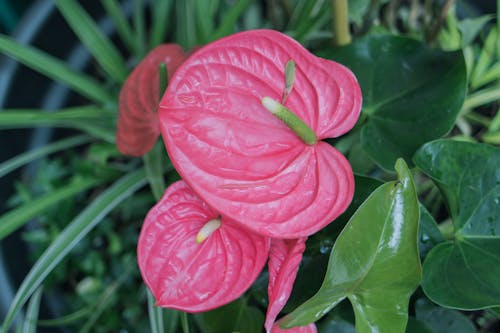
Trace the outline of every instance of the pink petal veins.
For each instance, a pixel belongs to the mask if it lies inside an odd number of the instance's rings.
[[[265,324],[266,332],[270,332],[278,315],[285,305],[292,291],[293,286],[299,267],[305,247],[306,238],[302,238],[292,240],[276,239],[272,239],[270,248],[268,265],[269,269],[269,280],[268,291],[269,303],[266,316]]]
[[[155,297],[159,306],[191,312],[207,311],[233,301],[246,291],[261,271],[267,259],[270,243],[268,238],[257,235],[244,229],[230,220],[222,217],[220,227],[200,243],[196,243],[196,236],[206,223],[219,217],[217,213],[210,208],[182,181],[178,181],[169,187],[160,201],[151,209],[146,218],[138,241],[138,262],[143,279]]]
[[[158,68],[160,63],[166,63],[169,77],[174,73],[187,56],[179,45],[173,44],[165,44],[157,47],[150,52],[139,64],[128,77],[121,90],[119,97],[119,113],[117,123],[116,143],[119,151],[125,155],[140,156],[144,154],[151,149],[159,136],[160,132],[157,110],[159,99],[159,77]]]
[[[353,74],[340,64],[315,57],[294,40],[278,32],[267,30],[257,30],[239,33],[214,42],[197,51],[176,72],[159,107],[160,126],[167,149],[173,163],[186,182],[211,206],[248,228],[270,237],[295,238],[305,237],[319,230],[343,212],[351,200],[353,192],[353,175],[347,160],[324,141],[313,145],[306,145],[283,123],[262,106],[262,98],[267,96],[279,101],[283,93],[285,64],[292,59],[296,65],[296,76],[293,89],[286,101],[286,106],[314,130],[319,140],[340,135],[349,130],[357,120],[361,106],[361,91]]]
[[[317,333],[317,329],[314,323],[304,326],[295,327],[287,329],[282,329],[284,328],[279,327],[279,322],[276,322],[272,328],[271,333]]]

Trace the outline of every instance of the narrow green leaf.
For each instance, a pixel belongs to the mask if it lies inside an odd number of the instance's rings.
[[[494,86],[482,89],[468,96],[467,97],[463,105],[463,109],[471,109],[490,103],[500,100],[500,88],[499,84]]]
[[[347,297],[353,305],[356,319],[356,333],[393,332],[404,332],[407,320],[409,298],[420,282],[421,270],[417,242],[419,211],[417,197],[411,174],[404,161],[399,158],[395,167],[398,174],[398,181],[389,182],[377,188],[359,208],[336,240],[330,258],[326,275],[323,284],[317,294],[286,316],[282,322],[283,326],[288,327],[305,325],[317,320]]]
[[[126,175],[113,184],[112,186],[95,198],[89,206],[85,209],[61,232],[57,238],[41,256],[33,266],[19,288],[4,320],[1,330],[2,333],[7,333],[14,319],[22,307],[33,293],[37,289],[47,276],[66,256],[79,242],[85,236],[113,209],[140,188],[146,184],[145,170],[141,169]]]
[[[106,11],[113,21],[116,27],[118,35],[127,47],[131,53],[136,53],[138,50],[136,43],[133,37],[132,29],[125,16],[122,9],[119,4],[117,0],[102,0],[102,4]]]
[[[90,316],[78,333],[86,333],[90,332],[97,321],[102,315],[105,310],[111,305],[114,296],[115,296],[118,289],[121,285],[123,281],[123,277],[127,274],[123,274],[121,279],[117,280],[112,283],[107,287],[99,298],[94,309],[93,310]]]
[[[85,106],[81,107],[75,107],[52,112],[47,112],[37,109],[2,110],[0,113],[0,129],[30,128],[36,126],[59,127],[69,127],[76,128],[83,127],[83,124],[108,124],[111,126],[116,115],[110,112],[94,106]]]
[[[164,165],[166,164],[165,157],[164,149],[163,144],[157,143],[150,151],[143,156],[143,159],[147,177],[152,191],[154,196],[156,200],[160,200],[164,192],[166,187],[163,174]]]
[[[199,41],[201,44],[205,44],[209,42],[209,36],[213,33],[215,17],[211,14],[213,14],[210,10],[211,5],[209,1],[201,0],[195,0],[194,6],[196,18],[195,20],[197,29],[197,33],[199,37]]]
[[[67,85],[76,92],[96,102],[103,104],[111,102],[114,98],[102,86],[102,84],[89,77],[70,68],[63,62],[33,47],[21,45],[7,36],[0,34],[0,52],[15,59],[25,65],[54,80],[59,81]]]
[[[138,48],[137,53],[138,58],[141,59],[145,56],[146,52],[146,37],[145,30],[144,7],[144,2],[141,0],[135,0],[134,3],[133,21],[134,27],[136,44]]]
[[[38,320],[38,326],[62,326],[72,324],[78,321],[81,321],[89,317],[93,310],[92,306],[87,306],[72,313],[63,316],[58,318],[52,319]]]
[[[23,323],[21,331],[23,333],[35,333],[36,331],[37,322],[38,318],[41,299],[43,287],[41,285],[36,291],[31,298],[26,312],[26,316]]]
[[[450,241],[440,243],[431,250],[424,261],[422,287],[427,296],[436,303],[446,307],[471,310],[486,308],[500,305],[500,232],[500,148],[482,144],[449,140],[436,140],[425,145],[417,151],[414,158],[416,165],[424,172],[432,178],[445,197],[453,224],[449,234]]]
[[[44,195],[9,211],[1,216],[0,217],[0,240],[6,237],[42,212],[56,204],[77,194],[93,187],[103,182],[103,179],[87,178],[88,179],[79,178],[75,178],[72,182],[65,186]]]
[[[31,162],[35,160],[53,153],[57,152],[81,145],[91,142],[91,138],[86,135],[81,135],[58,141],[50,144],[18,155],[0,164],[0,178],[18,168]],[[2,113],[0,111],[0,118]]]
[[[481,78],[494,61],[494,57],[496,49],[497,32],[496,29],[491,29],[486,39],[478,59],[470,76],[470,82],[473,87],[477,87],[479,86],[477,81]]]
[[[56,5],[59,10],[75,33],[107,74],[116,81],[120,83],[124,82],[128,74],[128,69],[122,57],[119,52],[115,47],[103,33],[85,10],[74,0],[56,0]]]
[[[155,301],[154,297],[151,292],[147,289],[147,294],[148,312],[149,316],[150,326],[151,333],[161,333],[165,332],[164,327],[164,323],[161,308],[154,305]]]
[[[155,0],[150,7],[152,19],[150,37],[150,48],[152,49],[160,44],[165,42],[165,38],[168,31],[168,24],[171,20],[171,13],[173,5],[173,2],[169,0]]]
[[[239,18],[250,5],[253,2],[250,0],[238,0],[224,15],[222,18],[222,21],[214,33],[211,35],[210,40],[212,41],[233,33],[235,29],[235,25]]]
[[[175,4],[175,16],[176,20],[175,39],[177,43],[181,45],[184,49],[188,50],[195,46],[197,43],[198,38],[197,38],[195,26],[192,21],[193,5],[193,0],[186,0],[181,2],[177,1]]]

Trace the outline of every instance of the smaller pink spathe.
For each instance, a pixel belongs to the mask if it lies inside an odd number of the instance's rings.
[[[270,243],[269,239],[244,229],[230,220],[220,216],[210,208],[181,180],[169,186],[162,198],[148,213],[141,231],[138,243],[138,263],[143,279],[153,294],[159,306],[190,312],[208,311],[233,301],[246,291],[258,276],[267,260]],[[220,218],[221,226],[200,243],[195,240],[202,229],[209,221]]]

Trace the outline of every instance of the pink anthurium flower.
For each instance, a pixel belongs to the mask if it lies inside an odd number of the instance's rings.
[[[279,322],[276,322],[272,328],[271,333],[317,333],[317,329],[314,323],[304,326],[295,327],[287,329],[282,328],[279,326]]]
[[[159,306],[182,310],[188,312],[206,311],[228,303],[237,298],[248,289],[261,271],[267,259],[270,243],[268,238],[248,231],[230,220],[220,216],[203,202],[183,181],[178,181],[169,187],[160,201],[151,209],[146,218],[139,237],[137,254],[140,271],[146,284],[152,292]]]
[[[134,156],[141,156],[151,149],[159,136],[160,132],[157,110],[160,98],[159,85],[159,64],[166,63],[168,75],[171,76],[180,65],[188,56],[179,45],[173,44],[165,44],[157,47],[150,52],[139,64],[128,77],[123,86],[120,92],[119,99],[119,111],[117,123],[116,142],[118,150],[123,154]]]
[[[351,201],[354,189],[354,180],[350,165],[343,155],[322,139],[338,137],[353,127],[359,115],[362,101],[360,88],[354,75],[340,64],[314,56],[294,40],[281,33],[270,30],[256,30],[238,33],[211,43],[194,53],[175,73],[160,104],[159,114],[161,131],[172,162],[183,178],[203,200],[226,216],[259,233],[276,238],[298,238],[307,236],[321,229],[342,213]],[[289,62],[295,63],[295,76],[284,75]],[[284,107],[296,117],[286,121],[281,118]]]
[[[301,238],[292,240],[276,239],[272,239],[270,248],[268,265],[269,271],[269,283],[268,287],[269,303],[266,316],[265,324],[266,332],[274,332],[272,328],[278,315],[285,305],[292,291],[293,286],[299,267],[305,247],[306,238]]]

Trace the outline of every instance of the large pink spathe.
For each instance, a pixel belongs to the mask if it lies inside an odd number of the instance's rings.
[[[191,312],[207,311],[233,301],[246,291],[261,271],[267,259],[270,243],[268,238],[252,233],[222,216],[220,228],[214,231],[201,243],[196,242],[197,235],[208,221],[219,218],[218,214],[211,209],[182,181],[178,181],[169,187],[160,201],[149,211],[142,228],[138,243],[138,263],[143,279],[153,294],[159,306]]]
[[[290,59],[296,63],[296,77],[293,90],[284,104],[314,130],[319,140],[340,136],[352,128],[358,118],[361,106],[361,92],[355,76],[341,64],[314,56],[294,40],[281,33],[270,30],[255,30],[235,34],[211,43],[194,53],[176,72],[160,104],[159,114],[161,131],[170,157],[177,170],[199,196],[215,209],[256,232],[277,238],[297,238],[309,235],[324,227],[344,211],[352,199],[354,183],[351,167],[345,158],[327,142],[319,141],[313,145],[307,145],[289,128],[262,106],[262,98],[268,96],[280,102],[284,87],[285,65]]]

